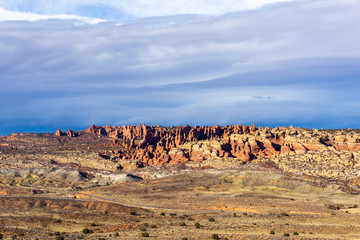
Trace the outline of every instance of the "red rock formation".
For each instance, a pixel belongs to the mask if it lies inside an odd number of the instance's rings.
[[[69,137],[74,137],[78,135],[73,131],[70,129],[66,132],[66,135]]]
[[[191,161],[202,161],[214,157],[233,157],[245,162],[255,159],[268,158],[277,154],[295,151],[306,151],[310,150],[315,151],[327,146],[332,146],[339,150],[356,151],[360,149],[360,139],[351,139],[351,143],[343,142],[343,140],[336,140],[332,138],[322,138],[311,139],[306,142],[298,142],[297,136],[303,136],[301,131],[309,131],[293,127],[287,128],[278,128],[272,129],[267,127],[257,129],[254,124],[250,126],[236,125],[222,127],[218,125],[214,126],[190,127],[189,125],[174,127],[148,126],[144,125],[133,125],[118,127],[105,126],[101,127],[94,125],[83,131],[75,132],[70,130],[64,133],[58,129],[55,135],[60,136],[75,137],[84,134],[98,135],[100,137],[113,138],[113,148],[119,149],[114,154],[113,160],[118,160],[120,165],[122,160],[132,160],[136,161],[139,167]],[[211,151],[202,149],[183,148],[184,144],[204,140],[214,140],[216,139],[222,143]]]
[[[62,133],[61,130],[58,128],[55,134],[55,136],[64,136],[64,135],[63,131]]]

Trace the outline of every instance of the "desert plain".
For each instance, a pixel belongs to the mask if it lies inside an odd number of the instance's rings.
[[[58,131],[54,133],[18,133],[0,138],[0,235],[3,239],[206,239],[360,239],[360,131],[355,129],[321,130],[290,127],[266,128],[251,126],[177,127],[145,126],[100,127],[94,125],[83,131]]]

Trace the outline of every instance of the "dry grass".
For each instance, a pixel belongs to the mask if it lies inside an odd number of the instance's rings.
[[[0,219],[0,232],[9,237],[13,234],[24,233],[28,238],[53,239],[48,235],[57,232],[65,232],[64,239],[75,239],[83,235],[82,230],[86,227],[94,232],[85,236],[86,239],[142,239],[142,232],[147,232],[150,239],[211,239],[213,234],[218,234],[221,239],[290,239],[283,234],[288,232],[291,239],[360,239],[360,209],[353,205],[360,205],[360,198],[356,195],[352,195],[330,187],[323,188],[316,185],[316,182],[306,181],[298,177],[287,176],[276,170],[248,170],[241,171],[194,171],[161,179],[91,188],[81,191],[70,191],[64,194],[67,190],[64,186],[57,191],[53,186],[50,191],[34,194],[29,187],[19,186],[3,186],[2,191],[8,194],[1,196]],[[341,206],[338,211],[328,207],[332,203]],[[201,227],[196,229],[195,223],[199,223]],[[269,234],[272,229],[276,234]],[[300,235],[292,235],[295,231]],[[72,198],[75,195],[82,198]],[[209,221],[212,217],[216,221]]]

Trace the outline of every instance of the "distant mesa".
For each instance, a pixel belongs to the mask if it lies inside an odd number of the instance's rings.
[[[118,126],[104,126],[104,127],[93,125],[86,129],[81,131],[75,131],[69,130],[63,133],[59,128],[54,135],[60,137],[75,138],[86,135],[90,135],[112,139],[113,159],[120,162],[119,169],[122,169],[121,162],[132,161],[136,161],[136,167],[143,167],[155,165],[161,165],[193,161],[198,162],[214,158],[235,159],[246,162],[258,159],[270,158],[281,153],[316,151],[325,150],[332,146],[335,150],[354,152],[360,150],[360,142],[359,135],[351,137],[345,137],[333,136],[323,131],[296,128],[292,126],[290,128],[282,127],[271,128],[267,127],[261,127],[257,128],[254,123],[250,126],[241,125],[221,126],[196,126],[192,127],[187,125],[174,127],[149,126],[140,125]]]

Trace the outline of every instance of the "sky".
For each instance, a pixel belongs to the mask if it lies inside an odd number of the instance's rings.
[[[183,1],[149,0],[32,0],[0,0],[0,136],[17,132],[55,132],[57,128],[81,130],[92,125],[123,125],[144,123],[150,125],[225,125],[238,124],[264,126],[295,126],[313,128],[360,128],[360,2],[356,0],[206,0]]]

